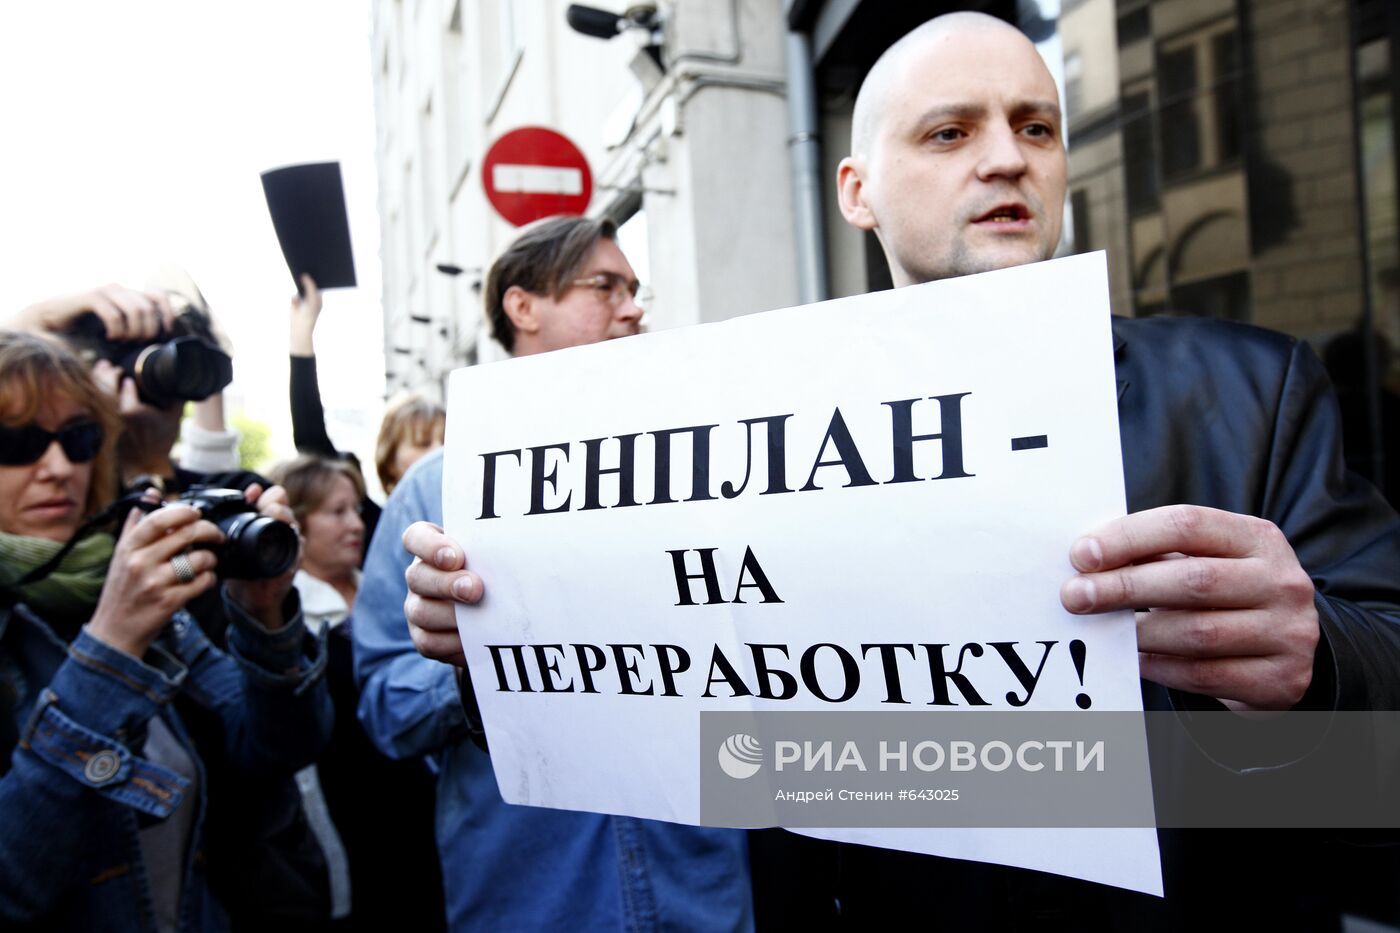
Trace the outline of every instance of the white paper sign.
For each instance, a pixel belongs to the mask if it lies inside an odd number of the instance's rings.
[[[1030,668],[1043,659],[1037,642],[1055,640],[1031,689],[991,650],[963,667],[992,709],[1009,709],[1008,692],[1034,710],[1141,710],[1132,614],[1073,617],[1058,604],[1072,540],[1125,510],[1105,257],[1092,254],[458,370],[451,376],[444,488],[445,522],[486,584],[484,600],[457,614],[502,796],[507,802],[695,823],[699,821],[699,713],[709,710],[820,710],[853,685],[841,710],[889,710],[879,656],[859,650],[870,643],[1018,643]],[[1066,830],[845,829],[818,834],[882,846],[1034,868],[1160,894],[1157,837],[1152,829]],[[901,662],[902,691],[916,710],[938,700],[926,658]],[[798,661],[811,645],[845,645],[858,663],[859,684],[851,685],[835,650],[823,650],[804,677]],[[781,679],[756,669],[758,662],[792,676],[796,695],[777,700]],[[1081,672],[1066,648],[1072,639],[1085,645]],[[940,709],[968,707],[954,691]]]

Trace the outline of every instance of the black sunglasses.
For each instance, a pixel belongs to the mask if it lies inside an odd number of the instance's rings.
[[[54,440],[58,441],[67,459],[74,464],[86,463],[94,459],[101,448],[104,438],[104,432],[100,424],[93,422],[80,422],[63,427],[55,432],[45,430],[32,423],[21,427],[0,427],[0,466],[22,466],[31,464],[40,459]]]

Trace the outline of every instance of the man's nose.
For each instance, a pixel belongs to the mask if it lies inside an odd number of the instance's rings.
[[[644,309],[639,305],[636,297],[628,293],[624,293],[623,299],[617,307],[614,315],[618,320],[629,323],[640,321],[644,313]]]
[[[1021,139],[1014,128],[1008,124],[1002,124],[986,131],[983,136],[983,147],[977,167],[979,179],[987,180],[997,178],[1017,178],[1027,171],[1027,164],[1021,144]]]

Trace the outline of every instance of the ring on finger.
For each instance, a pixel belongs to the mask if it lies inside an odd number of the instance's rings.
[[[170,560],[175,576],[176,582],[183,585],[194,581],[196,574],[188,555],[182,553],[174,556]]]

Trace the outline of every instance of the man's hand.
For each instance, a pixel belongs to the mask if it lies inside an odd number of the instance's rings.
[[[66,332],[78,317],[90,311],[102,321],[107,339],[114,341],[149,340],[173,329],[175,315],[167,296],[158,292],[141,292],[118,285],[108,285],[76,294],[51,298],[24,309],[15,320],[15,325],[21,329],[55,332]]]
[[[1138,609],[1137,626],[1141,676],[1164,686],[1219,699],[1235,710],[1286,710],[1298,704],[1311,682],[1314,656],[1320,633],[1312,583],[1280,529],[1267,520],[1197,506],[1175,505],[1133,514],[1115,521],[1074,542],[1069,556],[1078,573],[1063,585],[1060,598],[1067,611],[1081,614]]]
[[[99,359],[93,363],[92,372],[95,381],[116,399],[123,422],[123,448],[125,452],[121,466],[128,475],[143,473],[170,475],[173,471],[170,454],[179,434],[183,404],[174,404],[164,409],[142,403],[135,380],[124,374],[121,368],[105,360]]]
[[[120,367],[104,359],[98,359],[93,363],[92,374],[97,384],[115,398],[123,418],[129,420],[140,415],[145,407],[139,397],[139,391],[134,380],[124,374]]]
[[[303,273],[301,277],[301,294],[292,297],[290,309],[290,335],[289,339],[290,355],[300,357],[314,357],[313,335],[319,315],[322,309],[322,297],[314,280],[309,274]]]
[[[409,591],[404,608],[412,640],[419,653],[428,658],[465,668],[466,662],[456,622],[454,603],[474,604],[480,600],[483,590],[481,578],[466,568],[466,557],[461,547],[433,523],[417,522],[406,528],[402,539],[405,549],[416,558],[405,573]]]

